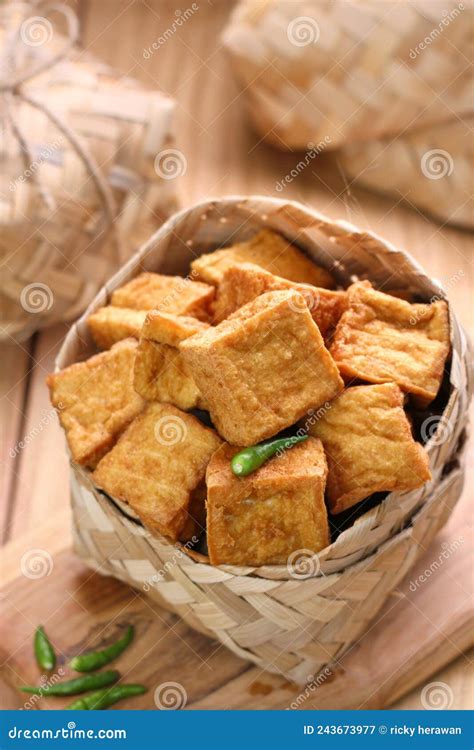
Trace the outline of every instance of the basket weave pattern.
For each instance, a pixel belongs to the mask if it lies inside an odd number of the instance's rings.
[[[361,184],[378,192],[390,193],[449,223],[465,228],[472,228],[474,224],[474,201],[470,184],[474,165],[474,143],[472,136],[474,117],[457,119],[428,128],[407,133],[400,137],[350,144],[337,153],[338,161],[346,174]],[[425,174],[421,171],[424,164]]]
[[[171,144],[171,122],[174,106],[173,100],[117,73],[77,47],[74,34],[69,39],[58,32],[52,20],[35,15],[40,11],[27,3],[13,3],[0,10],[0,69],[8,71],[8,77],[0,82],[2,128],[0,139],[0,261],[2,269],[0,289],[1,338],[26,338],[35,330],[59,321],[74,319],[81,313],[103,284],[176,207],[174,200],[175,185],[154,168],[155,157]],[[69,8],[52,6],[55,13],[62,12],[76,30],[77,20]],[[45,36],[45,44],[28,44],[28,34],[34,35],[35,31]],[[35,75],[38,60],[44,67]],[[23,83],[12,86],[16,76]]]
[[[407,3],[370,1],[322,0],[316,3],[302,0],[240,0],[222,37],[234,70],[245,94],[249,116],[261,136],[281,149],[305,150],[321,143],[324,151],[337,151],[338,164],[350,175],[369,187],[405,198],[431,214],[462,226],[473,226],[474,207],[470,179],[474,161],[470,126],[472,122],[472,76],[463,51],[470,48],[474,31],[472,8],[460,3],[447,10],[440,2],[416,0]],[[441,166],[434,155],[423,172],[421,162],[424,153],[448,151],[441,155]]]
[[[233,570],[195,562],[185,555],[179,554],[167,541],[151,536],[142,526],[127,518],[106,498],[100,495],[86,482],[74,477],[72,486],[75,550],[89,566],[102,574],[114,576],[135,588],[144,590],[157,604],[175,613],[194,629],[221,642],[241,658],[252,661],[263,669],[280,674],[297,683],[303,683],[338,660],[365,631],[390,594],[414,564],[447,520],[462,489],[462,472],[457,470],[441,483],[436,494],[414,518],[410,526],[379,547],[376,553],[340,572],[302,580],[281,580],[258,576],[250,569]]]
[[[143,527],[123,504],[118,505],[94,487],[88,471],[72,465],[72,497],[76,550],[91,567],[145,590],[156,602],[177,613],[192,627],[219,640],[238,655],[299,683],[340,657],[351,646],[448,517],[462,489],[461,447],[470,389],[466,339],[451,312],[453,354],[450,375],[450,393],[442,418],[450,426],[444,442],[431,441],[427,446],[433,478],[423,489],[408,493],[391,493],[382,503],[363,515],[318,556],[317,566],[309,577],[299,580],[284,566],[245,567],[208,565],[200,556],[191,556]],[[427,300],[444,293],[407,254],[387,245],[381,239],[342,222],[334,222],[295,203],[267,198],[235,198],[206,202],[173,216],[106,286],[90,306],[89,312],[106,302],[113,289],[143,270],[185,274],[194,255],[233,241],[246,239],[262,226],[272,227],[300,245],[315,261],[334,271],[340,282],[347,284],[352,275],[367,277],[386,290],[404,288]],[[60,368],[89,355],[93,349],[83,317],[69,333],[56,363]]]

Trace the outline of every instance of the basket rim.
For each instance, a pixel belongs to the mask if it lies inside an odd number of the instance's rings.
[[[180,209],[172,214],[105,283],[92,300],[82,314],[75,322],[67,334],[55,360],[55,368],[59,369],[59,362],[66,344],[77,334],[77,328],[84,321],[103,299],[102,289],[106,291],[108,297],[110,292],[116,288],[136,265],[146,256],[160,238],[164,236],[192,211],[203,210],[209,210],[223,203],[237,205],[252,202],[256,202],[277,208],[283,208],[289,205],[301,212],[323,224],[336,226],[349,235],[353,234],[363,237],[369,237],[381,244],[391,253],[396,254],[401,252],[408,257],[418,274],[437,287],[441,296],[449,303],[446,291],[439,281],[428,276],[423,267],[408,251],[398,249],[395,245],[372,230],[361,229],[345,219],[333,219],[315,209],[308,207],[296,200],[288,200],[255,194],[248,195],[232,194],[214,198],[210,197],[202,199],[185,208]],[[453,317],[456,316],[450,311]]]
[[[283,209],[289,206],[308,218],[320,224],[337,227],[346,236],[354,236],[358,238],[370,238],[383,246],[389,253],[402,254],[407,258],[418,275],[427,281],[448,304],[452,340],[454,329],[464,342],[464,334],[452,309],[446,292],[438,280],[431,279],[420,264],[408,251],[400,250],[392,243],[371,230],[362,230],[346,220],[335,220],[297,201],[258,195],[234,195],[203,199],[174,213],[101,288],[82,315],[71,328],[64,340],[55,362],[56,371],[64,366],[65,353],[79,334],[77,329],[85,323],[88,316],[99,306],[107,303],[113,290],[133,276],[135,271],[140,268],[140,263],[162,238],[166,237],[177,226],[193,212],[201,211],[205,214],[221,205],[241,207],[246,204],[258,203],[260,209]],[[342,537],[347,538],[362,519],[366,521],[395,498],[409,496],[411,492],[390,492],[378,505],[364,513],[333,542],[314,556],[319,559],[319,555],[323,552],[327,554]],[[187,555],[189,560],[196,564],[206,565],[229,573],[231,569],[239,569],[241,576],[243,570],[250,572],[257,569],[253,566],[213,566],[208,562],[197,562]],[[414,509],[412,516],[429,501],[430,496],[437,483],[433,480],[425,485],[425,493],[418,506]],[[257,568],[263,573],[265,568],[272,573],[269,578],[285,572],[290,576],[286,565],[270,565]],[[443,411],[443,416],[453,400],[459,399],[459,392],[454,391],[450,396]],[[139,522],[145,533],[152,538],[156,538],[143,524]],[[174,548],[174,543],[164,537],[159,538]],[[80,473],[88,471],[71,462]],[[108,499],[115,507],[119,507],[113,497]],[[266,216],[262,213],[262,224],[265,224]],[[431,439],[424,447],[428,449]],[[254,211],[255,217],[260,212]],[[126,514],[120,511],[125,519]],[[102,496],[108,497],[104,492]]]
[[[415,510],[408,522],[375,548],[342,569],[325,574],[319,570],[301,578],[292,575],[288,567],[284,565],[245,566],[227,565],[214,565],[196,560],[188,554],[188,550],[182,542],[173,542],[160,535],[151,533],[140,520],[128,516],[116,501],[104,492],[96,490],[102,500],[107,503],[108,510],[127,528],[132,524],[139,535],[165,545],[182,553],[181,557],[186,560],[183,564],[178,557],[173,562],[179,567],[192,567],[196,566],[216,570],[222,573],[223,579],[249,577],[265,579],[283,583],[293,581],[298,584],[317,579],[329,579],[343,574],[351,570],[355,571],[370,559],[374,559],[391,547],[398,544],[402,540],[409,537],[420,518],[429,512],[431,506],[438,502],[438,497],[437,493],[430,494],[422,505]],[[462,459],[441,481],[438,486],[448,487],[453,484],[461,477],[465,478],[465,469]],[[465,453],[467,441],[465,441],[460,452],[461,460]],[[72,464],[71,469],[81,471],[82,467]],[[286,572],[286,576],[282,576],[275,573]],[[94,501],[98,501],[94,494]],[[267,571],[271,575],[264,575]],[[319,554],[315,553],[316,559]]]

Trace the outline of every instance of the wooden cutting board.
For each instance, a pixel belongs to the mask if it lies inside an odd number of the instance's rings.
[[[165,682],[179,683],[181,694],[187,694],[187,708],[226,709],[287,708],[303,693],[301,689],[238,658],[221,645],[191,630],[177,618],[122,583],[90,571],[73,553],[69,531],[69,513],[61,513],[50,523],[7,545],[1,553],[0,562],[4,583],[0,591],[2,615],[0,629],[0,681],[1,708],[22,708],[27,697],[15,690],[18,684],[38,682],[39,676],[32,654],[32,635],[37,624],[44,624],[58,652],[58,665],[69,675],[66,664],[72,655],[92,646],[102,646],[119,635],[127,624],[134,623],[137,637],[133,645],[116,663],[127,682],[142,682],[150,688],[148,694],[120,704],[124,708],[155,708],[155,690]],[[473,645],[474,623],[472,600],[472,530],[470,523],[469,500],[465,493],[449,522],[399,589],[392,594],[371,628],[330,675],[298,701],[298,707],[328,709],[384,708],[420,683],[425,684],[430,676]],[[41,553],[48,563],[47,575],[32,580],[21,573],[21,560],[33,550],[45,550],[50,558]],[[34,708],[63,708],[71,699],[42,698]]]

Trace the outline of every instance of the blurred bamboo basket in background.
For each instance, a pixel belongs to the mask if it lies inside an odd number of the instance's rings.
[[[78,317],[102,284],[175,207],[173,181],[168,180],[167,159],[173,158],[171,123],[174,106],[173,100],[111,70],[78,48],[79,27],[75,14],[66,6],[33,4],[14,2],[0,8],[0,98],[3,116],[0,138],[0,259],[1,266],[0,299],[0,338],[24,338],[45,325]]]
[[[405,3],[368,0],[241,0],[224,32],[223,41],[230,54],[232,66],[245,94],[249,116],[260,135],[279,149],[308,150],[320,143],[324,152],[335,152],[334,157],[347,175],[376,190],[392,193],[443,220],[464,227],[474,227],[474,205],[472,195],[472,169],[474,162],[472,138],[473,80],[466,54],[472,47],[474,31],[473,9],[461,2],[448,11],[443,2],[418,0]]]
[[[403,198],[414,206],[448,223],[468,229],[474,227],[474,207],[472,191],[474,159],[473,116],[466,116],[461,120],[456,119],[425,129],[411,131],[399,137],[361,144],[355,143],[345,147],[337,157],[342,168],[348,175],[367,187],[377,191],[394,194],[398,198]],[[442,143],[442,149],[435,146]]]
[[[73,463],[71,470],[75,549],[88,565],[105,575],[111,575],[146,593],[160,605],[178,614],[188,625],[220,641],[238,655],[296,682],[304,682],[340,657],[366,629],[387,598],[446,521],[460,495],[464,478],[463,452],[471,387],[468,348],[464,333],[450,309],[452,354],[446,379],[446,396],[438,414],[429,412],[426,422],[432,480],[420,489],[406,493],[389,493],[379,504],[364,512],[319,555],[303,559],[300,571],[284,566],[243,567],[209,565],[205,557],[185,550],[145,528],[126,503],[115,501],[94,486],[90,472]],[[110,301],[111,292],[143,271],[187,275],[190,261],[199,254],[248,238],[264,226],[279,232],[302,248],[317,264],[331,270],[340,284],[348,285],[354,277],[367,278],[388,292],[403,289],[409,296],[425,301],[445,297],[445,292],[408,255],[370,232],[362,232],[348,223],[331,220],[295,202],[259,197],[232,197],[200,203],[173,216],[101,290],[86,313],[70,331],[55,363],[59,369],[89,357],[95,350],[86,321],[90,313]]]

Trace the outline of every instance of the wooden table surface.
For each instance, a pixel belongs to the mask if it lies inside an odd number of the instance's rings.
[[[69,4],[78,11],[82,24],[84,45],[125,74],[132,75],[176,98],[176,145],[186,157],[187,170],[177,186],[182,205],[188,205],[201,198],[235,193],[277,195],[275,185],[299,161],[297,155],[280,153],[263,144],[247,124],[243,99],[231,75],[219,38],[233,5],[227,0],[202,0],[196,13],[153,54],[144,57],[143,53],[172,23],[177,9],[185,10],[186,4],[146,0],[70,0]],[[2,441],[2,502],[0,508],[1,543],[15,541],[25,532],[34,532],[58,513],[67,525],[68,467],[62,435],[50,405],[44,382],[68,327],[59,324],[20,345],[12,342],[1,347],[1,421],[7,439]],[[379,234],[413,254],[430,272],[449,288],[454,309],[472,337],[472,246],[470,234],[438,224],[398,200],[374,195],[347,182],[328,156],[314,161],[285,190],[286,197],[303,201],[331,217],[345,219]],[[449,684],[455,696],[454,708],[472,708],[471,657],[467,653],[432,678]],[[419,708],[419,690],[415,690],[394,704],[394,708]],[[466,491],[472,487],[472,450]]]

